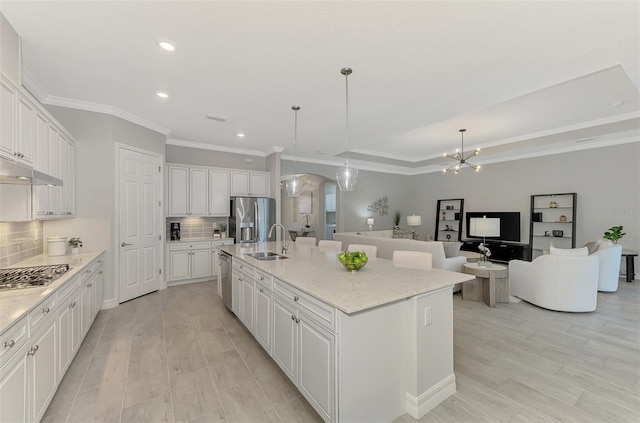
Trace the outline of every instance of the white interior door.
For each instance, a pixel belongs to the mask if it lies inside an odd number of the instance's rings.
[[[162,243],[159,232],[162,207],[160,203],[161,177],[161,157],[121,147],[118,149],[119,161],[119,215],[119,279],[120,289],[119,302],[123,302],[160,289],[161,277]]]

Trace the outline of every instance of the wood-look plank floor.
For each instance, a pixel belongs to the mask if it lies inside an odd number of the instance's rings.
[[[321,422],[319,417],[236,318],[226,311],[215,291],[215,284],[206,282],[170,288],[100,312],[45,414],[42,422]],[[525,302],[500,304],[493,310],[480,301],[463,301],[458,294],[454,295],[454,364],[458,391],[418,421],[425,422],[640,422],[640,282],[631,283],[621,282],[617,293],[599,293],[597,310],[593,313],[562,313],[541,309]],[[416,422],[405,414],[394,423]]]

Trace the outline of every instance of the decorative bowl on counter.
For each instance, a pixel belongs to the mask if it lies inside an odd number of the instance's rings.
[[[341,252],[337,255],[339,260],[348,271],[354,272],[358,271],[364,267],[368,261],[368,258],[365,252]]]

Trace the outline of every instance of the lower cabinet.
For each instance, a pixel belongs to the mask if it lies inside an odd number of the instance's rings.
[[[213,275],[212,265],[213,261],[211,246],[211,242],[196,242],[192,243],[176,243],[169,246],[170,281],[182,281],[192,279],[207,278]]]
[[[258,280],[264,276],[259,275],[255,285],[254,297],[255,309],[255,314],[254,335],[257,340],[267,352],[271,354],[272,317],[273,301],[273,296],[271,286]]]
[[[28,406],[27,400],[29,396],[28,389],[28,374],[27,355],[30,345],[25,345],[21,350],[17,352],[11,360],[4,366],[0,372],[0,422],[25,422],[29,421],[27,412]]]
[[[335,373],[336,359],[335,348],[336,336],[313,321],[313,319],[301,311],[293,301],[274,293],[273,300],[273,312],[274,318],[272,356],[276,362],[325,421],[329,422],[335,420]]]
[[[29,379],[29,411],[30,421],[39,421],[55,392],[58,382],[58,378],[56,362],[57,354],[56,348],[57,342],[56,338],[58,325],[56,319],[51,319],[50,323],[30,342],[31,346],[27,354],[27,360]]]

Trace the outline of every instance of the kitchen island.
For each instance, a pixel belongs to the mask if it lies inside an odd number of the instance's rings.
[[[338,261],[336,252],[316,247],[290,244],[285,259],[262,261],[247,255],[259,251],[281,252],[281,242],[264,243],[227,245],[219,248],[233,256],[232,273],[233,311],[324,420],[331,422],[389,422],[406,412],[417,419],[455,392],[455,376],[453,370],[453,311],[452,288],[455,284],[471,280],[474,276],[437,269],[427,271],[394,267],[390,260],[371,259],[360,272],[348,272]]]

